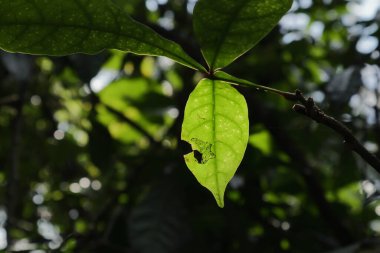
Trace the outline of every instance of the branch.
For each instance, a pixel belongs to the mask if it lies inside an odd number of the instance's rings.
[[[234,77],[224,72],[216,72],[211,78],[246,87],[254,88],[255,90],[269,92],[282,96],[288,101],[301,103],[293,106],[294,111],[312,119],[319,123],[324,125],[330,128],[343,137],[344,141],[349,145],[351,149],[359,155],[379,173],[380,173],[380,160],[376,156],[371,153],[361,144],[347,127],[334,118],[324,113],[315,103],[312,98],[306,99],[302,93],[298,89],[295,93],[281,91],[277,89],[256,84],[249,81]]]
[[[295,94],[300,104],[296,104],[292,107],[294,111],[314,120],[319,123],[324,125],[332,129],[337,133],[344,139],[345,143],[349,145],[351,149],[361,156],[365,161],[373,167],[376,171],[380,173],[380,160],[376,156],[371,153],[359,142],[348,128],[340,122],[334,118],[326,114],[317,106],[312,98],[306,99],[301,92],[297,90]]]

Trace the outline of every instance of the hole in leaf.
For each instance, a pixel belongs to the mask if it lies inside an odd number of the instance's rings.
[[[201,154],[198,150],[194,150],[194,157],[197,161],[199,163],[203,163],[202,152]]]
[[[192,153],[196,161],[200,164],[205,164],[211,159],[216,158],[215,153],[212,152],[212,146],[213,145],[208,142],[203,141],[197,138],[192,138],[191,141],[191,146],[187,141],[181,140],[181,147],[185,152],[187,154]]]

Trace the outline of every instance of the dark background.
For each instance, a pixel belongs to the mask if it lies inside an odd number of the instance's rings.
[[[187,151],[179,139],[185,102],[201,75],[163,58],[142,57],[110,50],[95,56],[75,55],[57,58],[0,53],[0,250],[32,252],[139,252],[144,253],[197,252],[346,252],[379,252],[380,242],[377,236],[380,232],[379,175],[350,149],[335,132],[292,111],[292,104],[277,95],[239,88],[248,101],[250,113],[250,140],[242,163],[226,191],[225,208],[219,209],[211,194],[197,182],[185,165],[182,156]],[[377,1],[296,0],[291,11],[273,31],[252,50],[226,69],[231,74],[264,85],[287,91],[302,90],[305,94],[314,98],[325,112],[344,122],[370,151],[379,155],[380,135],[380,102],[379,35],[380,12],[376,10]],[[180,43],[190,55],[201,61],[201,55],[192,31],[191,9],[196,1],[176,0],[114,0],[136,19],[150,26],[167,37]]]

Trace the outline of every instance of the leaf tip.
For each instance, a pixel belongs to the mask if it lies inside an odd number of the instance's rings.
[[[222,198],[221,200],[217,200],[217,203],[220,208],[224,208],[224,201]]]
[[[216,201],[218,206],[221,208],[225,207],[224,206],[224,192],[220,193],[213,191],[215,190],[210,189],[207,187],[205,188],[208,188],[213,195]]]

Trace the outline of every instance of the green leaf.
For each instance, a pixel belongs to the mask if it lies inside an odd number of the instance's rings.
[[[194,10],[194,29],[201,45],[203,54],[211,70],[213,70],[224,67],[232,62],[241,55],[250,49],[263,38],[266,34],[270,32],[284,14],[288,11],[292,4],[292,0],[199,0]]]
[[[133,20],[109,0],[11,0],[0,0],[0,48],[10,52],[59,56],[77,53],[95,54],[105,49],[117,49],[143,55],[165,56],[186,66],[203,71],[204,67],[187,55],[179,45],[162,37],[146,26]]]
[[[227,83],[220,81],[216,81],[207,79],[203,79],[197,86],[190,96],[186,106],[181,138],[192,145],[193,152],[189,153],[184,156],[186,164],[197,179],[199,183],[211,191],[220,207],[224,207],[224,194],[226,186],[235,173],[243,157],[247,145],[249,133],[249,125],[247,104],[243,96]]]

